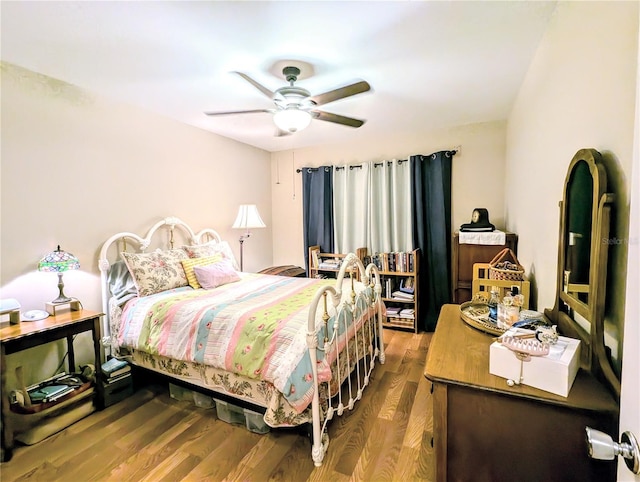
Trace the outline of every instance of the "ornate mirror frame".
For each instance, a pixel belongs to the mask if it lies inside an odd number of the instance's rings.
[[[545,314],[562,334],[581,340],[581,367],[591,373],[608,387],[618,400],[620,396],[620,381],[612,367],[604,340],[604,323],[611,210],[615,196],[607,191],[607,177],[600,153],[594,149],[581,149],[574,156],[569,166],[564,184],[563,199],[559,202],[560,210],[556,304],[552,309],[546,309]],[[578,193],[577,184],[587,189],[591,187],[591,196],[587,190]],[[582,226],[584,232],[575,232],[576,226]]]

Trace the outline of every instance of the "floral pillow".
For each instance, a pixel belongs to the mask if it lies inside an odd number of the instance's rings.
[[[197,266],[194,268],[195,276],[202,287],[206,289],[212,289],[222,285],[240,280],[240,277],[236,270],[233,268],[231,260],[227,259],[223,259],[216,263],[204,266]]]
[[[192,288],[197,289],[202,288],[198,281],[195,275],[194,270],[195,266],[203,266],[212,264],[220,261],[223,259],[223,255],[220,253],[212,256],[196,258],[190,258],[186,259],[181,262],[184,269],[185,273],[188,283]]]
[[[138,296],[146,296],[168,290],[189,285],[181,261],[188,258],[187,253],[182,249],[176,249],[163,251],[159,249],[150,253],[134,253],[122,252],[121,254],[133,278],[138,292]]]
[[[218,242],[212,241],[201,245],[187,246],[182,247],[190,258],[198,258],[212,256],[219,253],[221,253],[225,258],[230,259],[235,270],[240,270],[228,242],[224,241]]]

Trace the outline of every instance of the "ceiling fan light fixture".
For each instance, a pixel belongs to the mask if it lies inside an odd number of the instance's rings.
[[[242,72],[234,72],[252,85],[273,102],[276,109],[265,109],[239,110],[215,112],[204,112],[209,116],[219,116],[237,114],[271,113],[278,130],[275,135],[280,136],[300,131],[306,128],[313,119],[356,128],[361,127],[366,121],[320,110],[316,107],[369,91],[371,87],[366,81],[362,80],[312,96],[308,90],[295,85],[300,69],[294,66],[286,66],[282,72],[289,84],[276,90],[272,91]]]
[[[281,130],[293,133],[303,130],[311,123],[311,114],[306,111],[300,110],[296,108],[288,108],[286,109],[277,111],[273,117],[276,126]]]

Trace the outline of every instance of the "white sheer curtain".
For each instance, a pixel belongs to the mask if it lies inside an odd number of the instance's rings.
[[[355,252],[356,248],[367,247],[369,235],[370,183],[370,166],[368,162],[356,165],[339,166],[334,169],[333,188],[335,251],[339,253]]]
[[[370,253],[402,251],[407,252],[413,250],[412,233],[411,169],[409,161],[393,160],[372,163],[371,172],[370,208],[369,225],[370,225],[368,246]]]
[[[335,167],[333,178],[333,190],[335,251],[341,253],[351,252],[361,247],[367,247],[370,254],[378,252],[409,251],[413,250],[412,231],[411,167],[408,161],[391,160],[379,162],[369,162],[356,165]]]

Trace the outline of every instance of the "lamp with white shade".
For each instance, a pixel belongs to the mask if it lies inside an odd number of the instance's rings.
[[[246,229],[245,235],[241,235],[239,239],[240,243],[240,270],[243,271],[243,244],[245,239],[250,237],[250,229],[255,228],[265,228],[266,226],[261,218],[256,205],[254,204],[244,204],[239,206],[238,214],[232,228],[237,229]]]

